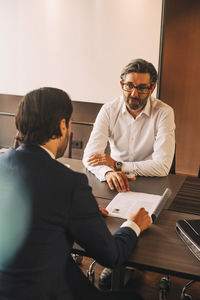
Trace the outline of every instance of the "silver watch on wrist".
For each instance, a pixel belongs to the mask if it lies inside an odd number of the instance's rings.
[[[116,171],[121,171],[123,163],[119,161],[116,161],[115,163],[115,167]]]

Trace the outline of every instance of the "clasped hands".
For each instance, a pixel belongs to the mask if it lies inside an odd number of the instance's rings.
[[[94,153],[89,156],[88,160],[88,164],[93,167],[103,165],[110,167],[113,171],[109,171],[105,174],[105,178],[108,184],[110,189],[113,190],[115,187],[118,192],[126,192],[130,190],[128,180],[135,181],[137,177],[133,176],[128,178],[124,172],[120,171],[116,171],[115,166],[115,160],[111,158],[108,154],[102,154]]]
[[[112,171],[108,171],[105,176],[107,183],[112,191],[115,187],[116,188],[118,192],[124,192],[129,191],[129,186],[128,179],[133,181],[136,180],[136,176],[130,177],[128,178],[124,172],[119,172],[115,170],[115,160],[114,160],[107,154],[91,154],[88,160],[88,164],[92,166],[94,166],[105,165],[110,167],[114,170]],[[139,227],[141,231],[141,232],[147,229],[151,224],[151,219],[148,213],[144,208],[140,208],[136,213],[132,213],[129,217],[128,220],[130,220],[136,223]],[[108,216],[108,211],[100,205],[99,204],[99,208],[101,212],[104,217]]]

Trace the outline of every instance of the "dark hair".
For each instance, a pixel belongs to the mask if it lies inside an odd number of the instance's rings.
[[[157,72],[155,68],[152,63],[149,62],[145,60],[141,59],[134,59],[127,65],[125,67],[122,71],[120,78],[124,81],[127,74],[132,72],[141,73],[150,73],[151,85],[155,85],[157,81]]]
[[[16,124],[19,134],[17,138],[18,142],[31,145],[42,145],[50,139],[59,137],[61,134],[59,126],[60,121],[64,118],[66,121],[66,125],[68,128],[69,120],[73,111],[71,100],[67,93],[59,89],[47,87],[44,87],[30,92],[23,97],[19,105],[15,120]]]

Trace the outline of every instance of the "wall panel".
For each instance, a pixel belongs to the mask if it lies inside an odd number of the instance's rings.
[[[131,59],[139,57],[150,60],[158,69],[162,0],[61,0],[0,0],[0,64],[2,72],[0,72],[0,93],[18,95],[22,95],[33,89],[45,86],[52,86],[64,89],[70,94],[73,100],[78,101],[104,103],[121,94],[119,80],[121,70]]]
[[[176,121],[176,169],[178,173],[184,173],[193,175],[197,175],[198,170],[200,163],[200,95],[199,91],[200,83],[200,61],[199,57],[200,53],[200,1],[196,0],[175,0],[177,1],[167,0],[165,10],[165,29],[163,51],[163,58],[162,75],[160,96],[162,100],[166,102],[174,108]]]

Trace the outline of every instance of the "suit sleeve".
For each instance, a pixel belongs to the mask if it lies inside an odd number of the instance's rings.
[[[136,245],[137,239],[136,233],[130,227],[124,227],[120,228],[112,235],[108,229],[100,212],[95,198],[94,197],[88,184],[87,178],[84,174],[79,174],[79,180],[77,180],[71,205],[68,227],[69,232],[74,241],[76,242],[87,251],[89,255],[103,265],[112,268],[122,264],[126,261]]]

